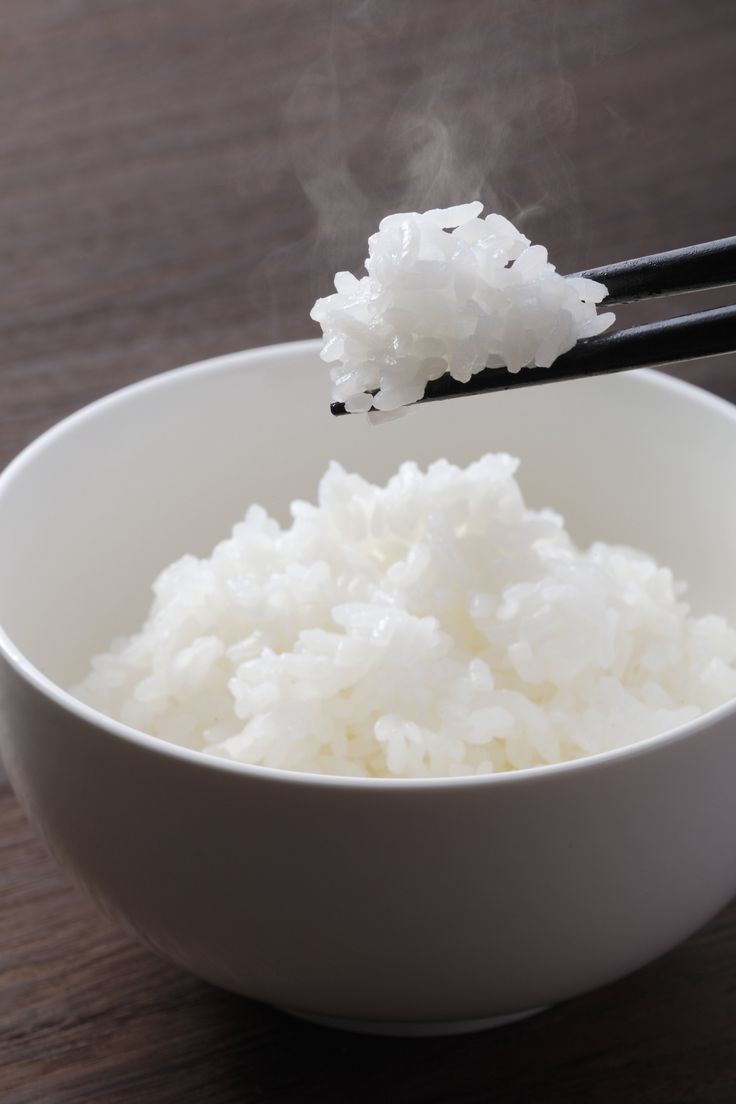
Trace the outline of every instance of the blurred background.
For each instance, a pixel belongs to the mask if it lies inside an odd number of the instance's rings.
[[[736,6],[729,0],[239,0],[7,0],[0,7],[0,66],[3,343],[0,352],[0,460],[6,460],[45,425],[104,392],[163,369],[239,348],[317,334],[307,310],[338,268],[360,268],[367,238],[383,214],[481,198],[547,246],[561,272],[734,233],[736,222],[736,146],[732,139],[736,76]],[[733,369],[714,362],[697,370],[701,382],[715,386]],[[626,312],[631,321],[663,311],[651,305]]]
[[[46,426],[105,392],[166,369],[244,347],[318,335],[307,314],[315,297],[328,292],[335,269],[360,269],[368,236],[384,213],[481,199],[545,245],[562,272],[736,233],[736,4],[731,0],[186,0],[0,0],[0,298],[0,467]],[[339,1100],[487,1101],[550,1102],[731,1102],[734,1089],[719,1074],[732,1052],[735,987],[718,981],[736,946],[733,907],[664,961],[631,978],[506,1034],[407,1045],[336,1037],[218,992],[155,959],[98,916],[48,860],[6,786],[0,784],[0,843],[4,849],[0,914],[6,1061],[0,1057],[0,1095],[7,1101]],[[677,373],[736,399],[734,357],[679,368]],[[681,311],[683,304],[659,303],[624,309],[629,323]],[[687,309],[729,301],[727,292],[688,298]],[[704,977],[699,1008],[691,1009],[691,977]],[[213,1064],[217,1067],[217,1095],[209,1093]],[[188,1094],[170,1080],[185,1074]]]

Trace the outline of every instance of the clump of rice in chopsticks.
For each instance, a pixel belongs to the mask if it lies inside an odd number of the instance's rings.
[[[513,373],[529,366],[548,367],[579,340],[602,333],[615,320],[612,313],[597,314],[596,305],[605,298],[605,286],[587,279],[561,276],[549,261],[546,248],[531,242],[499,213],[481,217],[483,205],[478,201],[442,210],[389,215],[381,221],[378,232],[370,238],[365,276],[359,279],[347,271],[335,275],[335,293],[316,302],[310,315],[323,329],[322,359],[330,365],[333,401],[344,403],[348,412],[395,410],[420,399],[428,382],[446,373],[463,383],[485,367],[505,367]]]

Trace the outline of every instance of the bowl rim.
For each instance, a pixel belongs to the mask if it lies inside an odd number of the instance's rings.
[[[120,722],[87,705],[40,671],[15,645],[0,623],[0,657],[21,681],[66,713],[108,735],[149,752],[174,759],[200,769],[222,771],[260,781],[302,786],[368,790],[374,792],[447,790],[531,784],[602,770],[687,740],[692,736],[736,714],[736,697],[686,723],[632,744],[559,763],[545,764],[494,774],[403,778],[332,775],[243,763],[174,744]],[[231,369],[252,360],[277,359],[284,354],[317,353],[321,343],[316,338],[250,348],[192,363],[147,377],[112,391],[69,414],[36,437],[0,471],[0,510],[4,491],[23,470],[58,439],[131,394],[165,388],[178,379]],[[689,401],[708,407],[736,424],[736,405],[684,380],[653,369],[636,369],[626,374],[643,380],[647,386],[677,392]]]

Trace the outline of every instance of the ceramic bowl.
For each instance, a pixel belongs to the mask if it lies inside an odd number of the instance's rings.
[[[163,743],[82,706],[67,691],[112,636],[134,630],[144,616],[156,572],[186,551],[205,555],[255,499],[283,518],[291,499],[313,496],[318,478],[332,457],[376,481],[385,479],[403,459],[470,461],[486,451],[509,451],[523,458],[519,479],[530,503],[559,509],[579,543],[600,539],[643,547],[688,581],[695,612],[720,612],[736,622],[736,409],[700,390],[649,371],[435,404],[376,428],[360,416],[332,419],[316,342],[247,351],[165,374],[110,395],[68,418],[27,448],[0,476],[0,649],[5,706],[1,748],[15,791],[58,861],[110,912],[161,954],[215,984],[321,1021],[366,1030],[427,1034],[474,1029],[526,1014],[618,978],[673,947],[722,907],[736,890],[736,708],[733,703],[670,733],[588,760],[497,776],[446,780],[364,780],[314,776],[235,764]]]

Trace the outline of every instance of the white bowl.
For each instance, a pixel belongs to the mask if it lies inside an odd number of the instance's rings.
[[[690,581],[694,609],[736,617],[736,409],[662,374],[641,372],[429,406],[378,429],[359,416],[333,420],[314,342],[249,351],[173,372],[118,392],[72,416],[31,445],[0,477],[0,645],[7,709],[1,747],[15,790],[56,857],[100,903],[166,957],[219,985],[307,1016],[368,1030],[426,1033],[472,1029],[548,1005],[620,977],[674,946],[725,904],[736,889],[736,736],[733,703],[665,736],[586,760],[495,777],[401,781],[319,777],[238,765],[165,744],[108,719],[74,700],[64,688],[83,675],[88,657],[142,620],[154,574],[185,551],[205,554],[256,499],[283,516],[290,499],[313,496],[318,477],[332,457],[381,481],[404,459],[469,461],[485,451],[506,450],[522,456],[521,481],[530,503],[560,509],[580,543],[599,538],[642,546]]]

